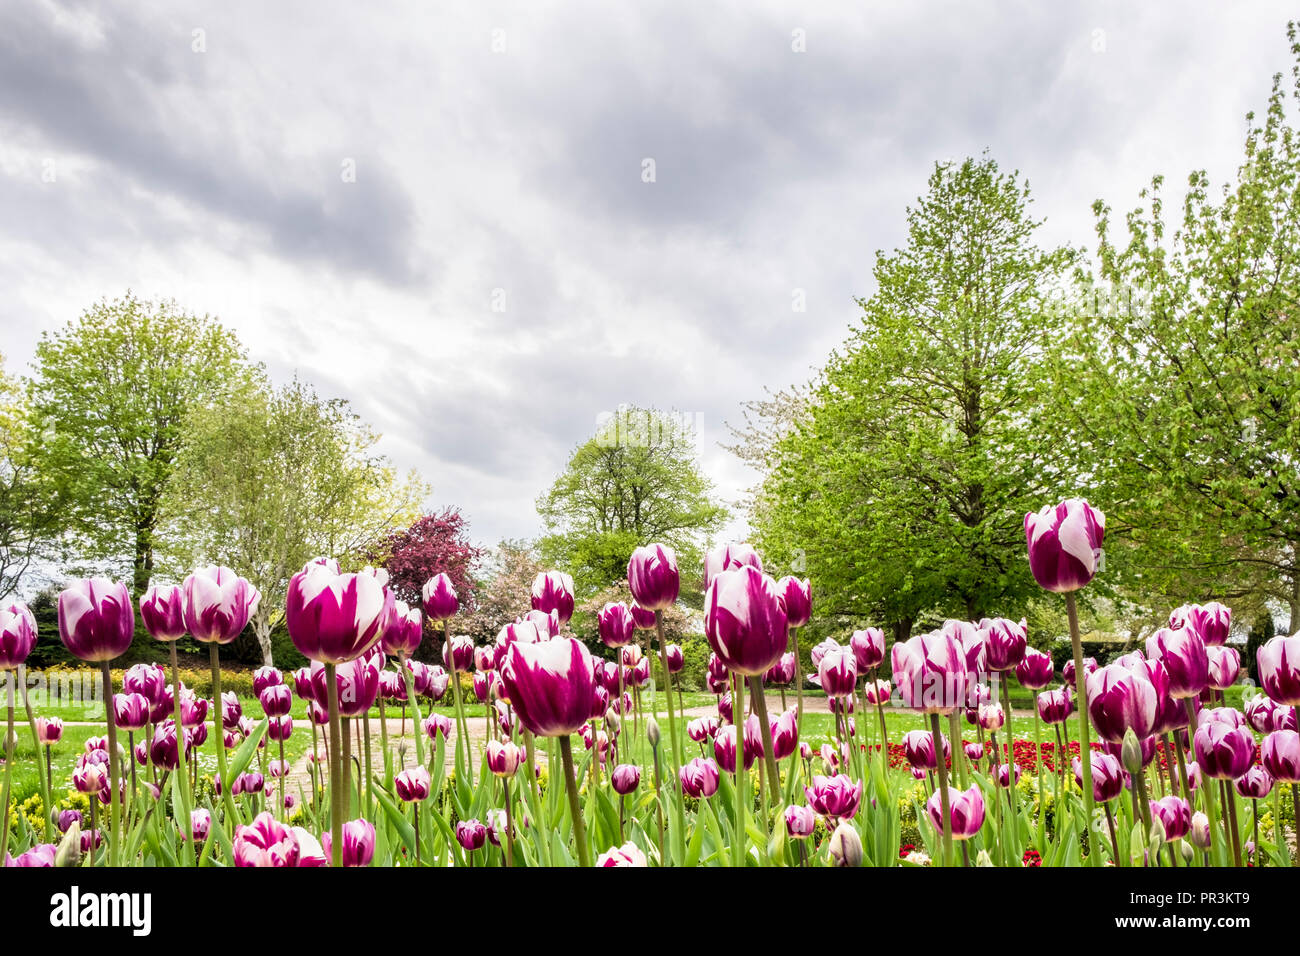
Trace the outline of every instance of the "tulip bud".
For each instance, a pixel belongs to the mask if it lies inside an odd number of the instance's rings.
[[[69,827],[59,845],[54,858],[54,866],[62,868],[79,866],[81,857],[81,830],[79,821],[74,821]]]
[[[1136,775],[1142,772],[1143,765],[1141,744],[1134,730],[1130,727],[1125,731],[1122,743],[1121,760],[1126,770],[1132,775]]]
[[[830,851],[836,866],[843,867],[857,867],[861,865],[863,850],[861,840],[856,830],[846,821],[842,821],[836,828],[830,839]]]
[[[660,745],[661,733],[657,721],[652,717],[648,719],[647,728],[647,737],[652,747],[656,749]]]
[[[988,851],[984,849],[981,849],[976,856],[976,867],[993,867],[994,864]]]
[[[1189,832],[1190,841],[1198,848],[1204,850],[1209,849],[1211,842],[1211,834],[1209,818],[1206,813],[1198,811],[1191,816],[1191,822]]]

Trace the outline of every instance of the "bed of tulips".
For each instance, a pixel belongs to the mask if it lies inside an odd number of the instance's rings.
[[[313,664],[289,675],[264,667],[252,679],[261,714],[245,714],[236,695],[224,693],[216,649],[243,631],[261,596],[226,567],[198,570],[178,586],[155,586],[138,603],[143,624],[170,649],[171,666],[136,665],[114,686],[110,665],[132,641],[135,607],[124,585],[97,578],[76,583],[59,598],[59,635],[72,654],[99,667],[109,701],[103,735],[88,740],[71,777],[89,809],[47,809],[34,821],[10,809],[16,705],[25,709],[37,754],[57,744],[62,724],[33,713],[24,693],[8,700],[0,857],[9,865],[464,866],[822,865],[1291,866],[1300,777],[1300,636],[1276,638],[1258,651],[1263,693],[1238,710],[1224,705],[1222,691],[1238,680],[1241,660],[1229,645],[1230,611],[1217,603],[1183,606],[1138,650],[1102,667],[1082,657],[1074,595],[1095,575],[1105,526],[1102,513],[1077,498],[1025,517],[1028,556],[1036,581],[1065,600],[1075,652],[1058,681],[1050,658],[1028,646],[1023,621],[954,621],[886,649],[883,631],[872,627],[813,649],[811,679],[830,700],[831,734],[806,733],[804,684],[791,636],[811,618],[809,582],[768,576],[752,547],[731,544],[707,555],[704,629],[714,652],[707,672],[718,715],[687,717],[672,692],[682,650],[664,639],[661,614],[679,598],[679,575],[672,549],[654,544],[634,551],[627,570],[634,605],[608,604],[598,615],[600,636],[614,657],[603,661],[565,631],[575,605],[571,579],[557,571],[537,577],[530,613],[506,625],[488,647],[451,633],[459,602],[445,574],[428,581],[418,610],[394,599],[382,570],[345,573],[329,558],[310,563],[290,582],[285,619],[294,644]],[[0,610],[0,672],[20,668],[38,637],[31,612],[17,602]],[[211,645],[211,701],[180,682],[174,641],[186,634]],[[1037,692],[1032,739],[1011,737],[1010,682]],[[414,661],[427,621],[443,632],[442,667]],[[310,732],[307,780],[291,775],[284,742]],[[886,712],[900,706],[924,717],[924,728],[891,737]],[[792,705],[770,714],[766,690],[794,684]],[[410,708],[414,719],[394,733],[383,707]],[[43,809],[59,786],[47,765],[40,778]],[[290,713],[297,698],[307,701],[309,719],[297,727]]]

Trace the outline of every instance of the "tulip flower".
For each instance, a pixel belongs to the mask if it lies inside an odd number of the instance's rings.
[[[952,787],[948,789],[949,816],[952,838],[956,840],[964,840],[976,836],[983,824],[985,813],[985,804],[978,786],[973,786],[964,792]],[[944,823],[941,805],[941,793],[936,790],[927,801],[926,810],[931,823],[937,833],[942,832]]]
[[[669,674],[676,674],[683,670],[685,664],[684,659],[684,653],[682,647],[678,644],[668,644],[665,649],[665,657],[667,668]]]
[[[381,646],[384,653],[396,657],[414,654],[422,641],[423,629],[420,610],[409,606],[405,601],[397,600],[381,636]]]
[[[833,861],[837,867],[857,867],[861,865],[863,850],[861,839],[856,830],[846,821],[842,821],[835,829],[828,841],[829,851]]]
[[[752,566],[761,572],[763,568],[761,559],[756,551],[751,545],[744,543],[728,543],[706,553],[704,561],[704,575],[703,586],[706,593],[713,579],[723,571],[745,566]]]
[[[608,647],[617,648],[628,644],[633,638],[635,627],[631,612],[625,603],[618,602],[606,603],[597,616],[598,631],[602,640]]]
[[[287,600],[286,623],[290,636],[299,652],[311,660],[331,664],[340,664],[357,658],[381,637],[387,609],[384,589],[373,576],[361,574],[333,574],[323,565],[311,565],[309,570],[296,574],[290,581]]]
[[[1256,748],[1253,735],[1247,727],[1236,727],[1227,722],[1218,720],[1206,720],[1196,730],[1193,740],[1196,761],[1204,775],[1216,779],[1233,780],[1247,772],[1254,761]]]
[[[810,652],[810,659],[814,668],[817,668],[820,664],[822,657],[829,651],[837,649],[840,645],[832,638],[826,638],[818,644],[813,647]]]
[[[292,708],[292,694],[289,688],[282,684],[266,686],[259,694],[259,702],[265,714],[270,717],[277,717],[289,714]]]
[[[532,608],[547,614],[553,612],[557,613],[561,624],[568,622],[572,616],[574,608],[574,586],[572,577],[568,574],[556,571],[538,573],[534,580],[531,591]]]
[[[1139,739],[1152,735],[1157,718],[1160,693],[1144,671],[1133,670],[1116,664],[1107,666],[1087,676],[1088,711],[1093,724],[1102,738],[1118,743],[1123,740],[1125,730],[1131,728]]]
[[[430,621],[437,622],[445,621],[455,616],[459,608],[459,601],[451,578],[444,571],[427,580],[422,589],[422,609],[425,615]]]
[[[1022,661],[1016,665],[1015,671],[1018,682],[1027,689],[1041,689],[1047,686],[1052,682],[1054,675],[1054,669],[1052,659],[1050,655],[1032,648],[1026,648],[1025,655]]]
[[[190,837],[196,842],[204,842],[209,836],[211,825],[211,813],[206,809],[201,808],[191,811]]]
[[[172,703],[165,670],[161,666],[150,664],[136,664],[126,670],[123,676],[123,692],[141,694],[150,705],[151,709],[164,701],[169,709]]]
[[[982,619],[978,626],[983,641],[988,669],[997,672],[1003,672],[1016,669],[1025,656],[1027,647],[1026,630],[1026,622],[1023,620],[1018,623],[1007,619]]]
[[[512,777],[518,769],[523,759],[523,753],[517,745],[509,741],[490,740],[487,744],[485,757],[489,770],[498,777]]]
[[[68,651],[84,661],[99,663],[110,661],[124,653],[129,647],[134,634],[134,611],[126,585],[96,577],[76,582],[60,593],[58,600],[58,614],[60,637]]]
[[[1234,684],[1240,675],[1241,666],[1240,655],[1235,648],[1220,646],[1206,646],[1209,669],[1209,687],[1218,690],[1225,690]]]
[[[472,638],[465,636],[453,636],[444,642],[442,654],[443,664],[448,671],[459,673],[470,673],[474,668],[474,646]]]
[[[1300,734],[1291,730],[1276,730],[1265,737],[1261,746],[1261,762],[1264,768],[1274,779],[1295,784],[1300,782]]]
[[[260,697],[264,690],[269,687],[284,685],[284,677],[280,670],[270,665],[260,667],[254,671],[252,685],[254,695]]]
[[[721,572],[713,579],[706,599],[705,622],[706,635],[718,659],[730,671],[749,676],[761,675],[779,662],[787,647],[787,622],[774,581],[749,565],[734,570]]]
[[[585,646],[575,639],[558,638],[537,644],[512,643],[501,673],[509,697],[522,723],[538,736],[565,737],[579,731],[589,718],[595,683],[591,658]]]
[[[1274,722],[1274,716],[1276,705],[1265,695],[1259,694],[1245,702],[1243,707],[1244,715],[1253,729],[1260,733],[1267,734],[1276,729]]]
[[[656,627],[656,619],[655,612],[634,603],[629,608],[636,629],[641,630],[654,630]]]
[[[450,737],[453,727],[452,721],[448,716],[437,714],[432,714],[423,721],[423,728],[430,741],[436,742],[437,737],[441,735],[445,739]]]
[[[683,791],[686,795],[697,799],[710,797],[717,791],[720,779],[720,772],[717,763],[712,759],[697,757],[684,764],[680,772],[680,780]],[[734,751],[734,734],[731,744]]]
[[[206,643],[229,644],[242,632],[260,602],[260,594],[249,582],[228,568],[211,565],[188,576],[182,586],[184,605],[184,619],[186,628],[195,639]]]
[[[1152,818],[1159,821],[1163,828],[1166,841],[1170,842],[1187,836],[1191,828],[1192,816],[1191,808],[1184,799],[1175,795],[1171,795],[1160,799],[1149,801],[1149,807]]]
[[[1222,646],[1226,643],[1231,629],[1231,610],[1221,603],[1212,601],[1204,605],[1187,604],[1175,610],[1170,614],[1169,627],[1174,628],[1186,627],[1198,633],[1206,647]]]
[[[717,718],[709,716],[692,719],[687,726],[687,734],[689,738],[697,743],[702,743],[706,740],[711,740],[716,734],[719,728],[719,722]]]
[[[364,716],[377,700],[379,689],[379,668],[373,659],[363,657],[338,665],[334,670],[334,682],[336,687],[338,711],[339,715],[347,717]],[[328,699],[329,692],[327,670],[322,664],[314,663],[311,668],[316,700]]]
[[[843,773],[831,777],[820,775],[814,775],[810,784],[805,787],[805,796],[811,809],[833,822],[850,819],[857,813],[862,795],[862,783],[853,781]]]
[[[812,835],[815,829],[816,821],[816,813],[808,806],[790,805],[785,809],[784,816],[788,835],[794,838],[802,839]]]
[[[984,745],[979,742],[963,742],[963,749],[968,759],[973,762],[977,762],[982,759],[984,752]]]
[[[149,702],[141,693],[123,693],[114,695],[112,703],[116,722],[118,728],[130,731],[137,731],[142,729],[150,722],[151,708]]]
[[[652,611],[666,610],[676,602],[679,592],[680,582],[675,553],[672,548],[658,543],[635,549],[629,561],[628,570],[629,588],[638,605]]]
[[[1265,693],[1276,703],[1293,707],[1300,706],[1300,631],[1289,637],[1278,635],[1257,649],[1257,663],[1260,682]]]
[[[1118,757],[1109,753],[1094,753],[1092,767],[1094,800],[1099,803],[1105,803],[1117,797],[1123,791],[1127,774]],[[1083,783],[1082,762],[1076,757],[1071,761],[1076,782],[1082,787]]]
[[[3,864],[5,868],[13,867],[18,868],[54,868],[58,847],[54,844],[39,844],[15,858],[6,853]]]
[[[1031,571],[1038,584],[1046,590],[1061,593],[1076,591],[1086,586],[1096,572],[1100,558],[1105,529],[1105,515],[1082,499],[1067,499],[1056,507],[1045,506],[1039,512],[1026,514],[1024,521]]]
[[[42,746],[52,746],[61,740],[63,732],[63,722],[61,718],[55,717],[46,718],[42,717],[36,717],[34,723],[38,742]]]
[[[838,646],[824,654],[818,666],[819,684],[828,697],[836,698],[849,697],[854,693],[856,687],[857,671],[856,658],[851,648]]]
[[[611,775],[611,783],[615,792],[621,795],[626,795],[635,791],[639,785],[641,777],[641,771],[639,766],[632,764],[621,764],[616,767]]]
[[[884,661],[885,651],[885,634],[880,628],[870,627],[865,629],[856,631],[850,636],[849,645],[855,656],[859,672],[865,672],[880,665]]]
[[[1169,679],[1169,694],[1178,699],[1196,696],[1205,689],[1209,682],[1209,662],[1205,646],[1198,633],[1186,628],[1178,629],[1161,628],[1147,639],[1147,658],[1162,662]]]
[[[783,610],[791,628],[805,627],[811,616],[811,596],[810,585],[807,580],[800,580],[792,576],[787,576],[777,581],[777,590]],[[761,564],[757,568],[761,573]]]
[[[931,731],[914,730],[906,733],[903,739],[904,754],[909,766],[924,769],[936,769],[939,765]],[[940,737],[944,746],[945,758],[949,757],[950,747],[946,737]]]
[[[376,835],[373,824],[363,818],[344,823],[342,829],[343,848],[342,857],[344,867],[364,867],[370,864],[374,856]],[[322,834],[323,858],[332,859],[332,834],[327,832]]]
[[[237,825],[232,843],[234,860],[236,867],[294,867],[298,864],[299,850],[298,841],[290,828],[278,822],[270,812],[261,812],[250,825]]]
[[[0,607],[0,672],[16,670],[26,661],[37,640],[37,624],[34,616],[25,604],[17,601]]]
[[[465,851],[474,851],[483,847],[487,837],[487,829],[477,818],[458,822],[455,831],[456,839]]]
[[[734,724],[719,728],[714,738],[714,755],[719,766],[728,773],[734,773],[736,768],[736,728]],[[757,715],[751,715],[746,720],[744,739],[744,766],[747,771],[752,765],[754,760],[764,751],[758,733]]]
[[[895,643],[890,651],[894,682],[906,706],[922,713],[934,715],[948,714],[965,703],[974,676],[967,669],[965,652],[951,633],[936,631],[914,636],[908,641]]]
[[[797,709],[790,709],[781,714],[771,722],[771,737],[773,744],[775,760],[783,760],[792,755],[798,747],[799,739],[799,733]]]
[[[265,782],[263,775],[255,772],[250,772],[238,775],[232,785],[232,794],[236,796],[243,794],[254,794],[259,793],[263,790]]]
[[[612,848],[599,856],[596,863],[596,867],[647,867],[647,860],[643,852],[633,843],[629,841],[620,847]]]
[[[891,682],[886,680],[878,680],[865,682],[862,690],[867,704],[883,704],[890,701],[892,692]]]
[[[1234,785],[1237,793],[1244,797],[1252,799],[1264,799],[1271,793],[1274,783],[1274,778],[1265,767],[1257,766],[1250,766],[1245,774],[1235,780]]]
[[[1002,706],[995,702],[988,702],[980,705],[977,710],[976,719],[978,726],[987,731],[995,731],[999,729],[1005,724],[1006,716]]]
[[[997,768],[997,776],[998,786],[1005,788],[1011,785],[1011,774],[1014,769],[1014,780],[1017,785],[1022,774],[1018,765],[1002,763]],[[1095,790],[1095,781],[1094,783],[1094,792]]]
[[[182,588],[175,585],[151,585],[141,599],[139,605],[142,623],[151,636],[162,642],[172,642],[186,635],[186,625],[184,619],[184,600]]]

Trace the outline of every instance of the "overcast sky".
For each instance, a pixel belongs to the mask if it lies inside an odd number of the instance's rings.
[[[417,467],[435,487],[430,506],[460,505],[480,542],[538,533],[534,502],[604,413],[624,402],[678,409],[700,424],[701,461],[725,498],[736,499],[755,477],[719,446],[745,400],[810,377],[857,320],[853,296],[870,294],[873,254],[903,241],[905,206],[923,191],[934,161],[982,152],[1030,179],[1043,243],[1092,243],[1090,203],[1098,197],[1126,210],[1154,171],[1179,184],[1194,167],[1223,182],[1241,159],[1246,110],[1263,111],[1272,72],[1289,69],[1285,3],[765,3],[437,3],[166,2],[119,4],[11,0],[0,6],[0,344],[10,371],[26,372],[39,336],[125,289],[221,317],[280,382],[297,373],[331,396],[345,397],[385,435],[382,448],[400,467]]]

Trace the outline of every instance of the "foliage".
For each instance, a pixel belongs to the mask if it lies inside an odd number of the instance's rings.
[[[489,644],[495,640],[502,626],[517,619],[531,609],[530,591],[535,576],[545,569],[528,543],[507,540],[499,543],[491,554],[485,556],[485,565],[479,568],[473,582],[474,604],[467,614],[458,614],[455,622],[456,632],[472,637],[476,644]]]
[[[309,386],[296,380],[276,390],[260,379],[249,382],[230,404],[197,408],[186,419],[186,439],[160,509],[166,523],[166,566],[177,579],[203,563],[223,563],[250,579],[263,595],[249,628],[257,643],[241,638],[234,646],[242,658],[273,662],[273,632],[282,624],[288,580],[311,558],[324,554],[359,563],[370,542],[394,528],[405,526],[417,512],[428,489],[413,475],[401,480],[388,461],[373,451],[379,436],[357,419],[346,401],[323,399]]]
[[[42,436],[33,428],[28,400],[19,383],[3,371],[3,360],[0,356],[0,598],[15,592],[34,562],[44,556],[58,530],[62,508],[57,489],[39,466],[44,451]]]
[[[1073,466],[1058,456],[1051,430],[1043,424],[1039,343],[1049,325],[1046,297],[1075,256],[1070,249],[1042,251],[1032,243],[1039,222],[1029,216],[1029,187],[987,158],[935,165],[927,193],[908,212],[908,244],[890,255],[878,253],[874,271],[878,291],[862,301],[863,321],[811,389],[806,417],[797,416],[778,446],[754,519],[765,555],[794,569],[804,566],[816,585],[815,615],[867,615],[889,623],[902,638],[920,618],[1016,613],[1036,591],[1024,557],[1023,516],[1074,484]]]
[[[652,409],[622,408],[591,437],[577,448],[562,473],[536,503],[547,532],[538,545],[544,562],[572,573],[579,594],[589,594],[626,576],[628,556],[637,547],[656,541],[672,546],[677,553],[679,567],[685,571],[702,566],[702,552],[708,537],[722,527],[727,510],[713,499],[713,484],[699,469],[693,435],[675,415]]]
[[[152,577],[161,501],[181,450],[187,419],[195,409],[223,407],[242,389],[251,372],[237,338],[213,319],[185,313],[174,301],[144,302],[128,292],[122,299],[100,302],[56,333],[44,333],[36,349],[36,375],[30,386],[34,427],[43,435],[42,468],[63,501],[62,521],[81,557],[107,562],[114,573],[131,567],[133,593],[142,594]]]
[[[368,554],[370,560],[383,566],[389,572],[389,585],[398,598],[415,608],[420,605],[423,585],[439,573],[446,573],[451,579],[463,612],[472,611],[475,605],[475,583],[471,571],[482,556],[482,550],[471,543],[467,536],[467,522],[458,509],[448,506],[441,513],[424,515],[404,529],[392,531],[371,548]]]
[[[1053,353],[1053,385],[1070,425],[1071,459],[1089,461],[1108,514],[1108,567],[1147,601],[1177,595],[1225,599],[1252,615],[1267,598],[1290,606],[1292,630],[1300,619],[1300,484],[1296,478],[1296,449],[1300,441],[1300,229],[1300,136],[1284,115],[1288,95],[1280,74],[1275,77],[1264,121],[1249,114],[1244,156],[1236,178],[1215,201],[1205,171],[1190,174],[1179,226],[1167,222],[1160,175],[1140,195],[1142,204],[1125,215],[1123,236],[1113,235],[1111,208],[1099,200],[1094,206],[1099,242],[1097,275],[1085,278],[1111,290],[1107,296],[1086,298]],[[1287,32],[1296,58],[1290,98],[1300,104],[1300,44],[1294,23]]]

